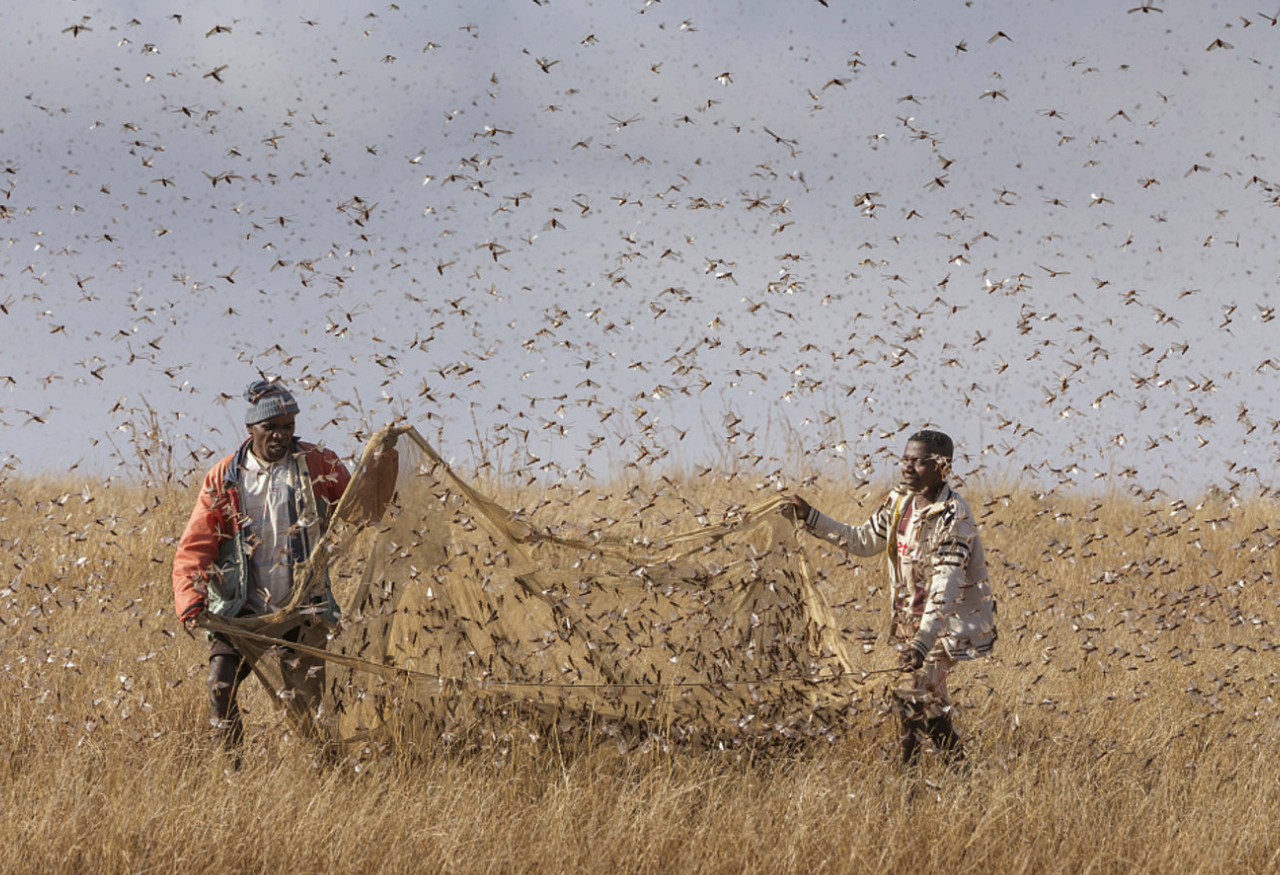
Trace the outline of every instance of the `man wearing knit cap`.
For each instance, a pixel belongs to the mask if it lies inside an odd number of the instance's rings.
[[[277,381],[256,380],[245,389],[247,439],[230,455],[220,460],[206,475],[201,493],[180,541],[172,570],[177,616],[192,629],[203,612],[227,618],[272,614],[291,601],[295,570],[300,570],[324,532],[351,477],[334,452],[298,440],[294,434],[298,405],[292,394]],[[226,636],[211,633],[208,682],[211,722],[226,747],[235,747],[244,735],[237,699],[238,687],[253,668]],[[324,685],[323,661],[299,653],[285,653],[280,660],[285,704],[301,731],[311,734]],[[286,633],[286,639],[306,646],[323,647],[327,637],[326,624],[337,619],[337,610],[326,584],[324,591],[302,607],[303,622]]]

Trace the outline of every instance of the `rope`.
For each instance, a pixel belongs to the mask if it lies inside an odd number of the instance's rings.
[[[418,670],[381,664],[246,630],[219,617],[202,614],[196,625],[228,636],[242,638],[290,650],[391,679],[410,677],[443,685],[466,685],[556,689],[639,689],[731,687],[737,685],[769,685],[787,683],[826,683],[855,677],[854,684],[863,685],[869,677],[888,673],[901,674],[900,668],[891,668],[837,673],[820,677],[806,676],[789,676],[742,680],[702,681],[573,683],[487,679],[471,680],[432,674]]]

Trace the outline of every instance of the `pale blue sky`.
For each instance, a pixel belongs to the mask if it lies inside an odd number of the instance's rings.
[[[1141,483],[1171,489],[1276,475],[1274,332],[1277,102],[1273,84],[1280,32],[1252,3],[1162,3],[1163,12],[1129,12],[1138,2],[1061,2],[576,2],[293,4],[283,13],[256,3],[28,3],[8,12],[2,42],[12,95],[0,112],[4,358],[0,367],[0,451],[19,471],[113,469],[103,439],[149,402],[182,446],[229,452],[241,434],[239,390],[262,369],[297,388],[304,410],[300,431],[351,455],[361,429],[406,416],[459,459],[516,427],[529,433],[504,445],[507,460],[579,466],[605,478],[646,451],[689,465],[764,457],[760,469],[795,478],[804,463],[886,475],[906,433],[930,421],[952,431],[961,447],[960,472],[1030,468],[1053,482],[1074,463],[1076,484],[1132,467]]]

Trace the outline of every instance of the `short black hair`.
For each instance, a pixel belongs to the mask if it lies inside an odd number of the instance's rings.
[[[908,443],[915,442],[922,444],[935,454],[944,456],[948,459],[953,459],[954,447],[951,437],[941,431],[925,429],[912,434],[908,439]]]

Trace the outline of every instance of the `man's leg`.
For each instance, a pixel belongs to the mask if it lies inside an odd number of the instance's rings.
[[[322,658],[285,649],[280,658],[283,684],[282,696],[289,714],[299,731],[308,736],[315,737],[320,734],[316,725],[317,714],[322,701],[325,682],[325,663]],[[285,635],[286,639],[314,648],[323,648],[327,643],[327,627],[322,623],[305,623]]]
[[[951,715],[952,708],[947,687],[947,677],[956,664],[941,648],[935,648],[918,674],[918,684],[929,693],[929,704],[926,728],[928,736],[948,764],[961,763],[965,757],[962,741],[953,726]]]
[[[924,703],[915,697],[916,690],[907,691],[893,690],[893,706],[899,717],[900,731],[901,762],[904,767],[909,767],[917,760],[921,742],[927,734],[927,724],[924,714]]]
[[[225,638],[217,636],[211,642],[207,685],[210,705],[210,720],[225,749],[232,749],[238,746],[243,738],[243,724],[237,701],[239,687],[250,671],[249,665]]]

